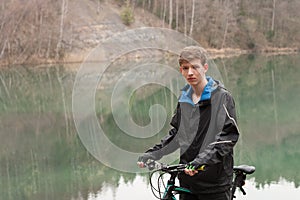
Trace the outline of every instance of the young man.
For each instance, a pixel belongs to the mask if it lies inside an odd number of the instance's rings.
[[[163,156],[173,152],[180,147],[180,163],[187,164],[186,172],[179,175],[180,185],[192,191],[193,195],[180,195],[181,200],[230,200],[230,187],[232,182],[233,166],[233,148],[238,139],[239,133],[236,122],[235,104],[231,94],[216,80],[205,75],[208,70],[207,53],[203,48],[196,46],[190,46],[183,49],[179,59],[180,71],[188,83],[183,89],[174,115],[171,122],[172,128],[167,136],[158,144],[144,153],[139,159],[138,163],[139,167],[145,167],[144,163],[149,159],[158,160]],[[197,169],[204,165],[206,170],[197,172]]]

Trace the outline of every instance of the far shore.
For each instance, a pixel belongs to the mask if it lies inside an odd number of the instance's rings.
[[[205,48],[208,52],[211,59],[224,58],[235,57],[246,54],[260,54],[268,56],[281,55],[297,54],[300,50],[299,48],[281,48],[269,47],[264,49],[246,50],[234,48],[227,48],[219,49]],[[71,53],[67,54],[64,58],[60,60],[50,59],[36,58],[32,58],[22,62],[14,61],[10,61],[13,59],[4,59],[0,60],[0,67],[8,67],[14,65],[14,66],[19,65],[34,65],[32,66],[39,65],[64,64],[79,64],[85,61],[85,60],[88,55],[88,51],[89,53],[92,49],[91,50],[81,53],[75,53],[77,54]],[[91,62],[101,62],[101,60],[91,60],[93,61],[88,61]]]
[[[210,49],[208,48],[207,50],[211,57],[212,58],[223,58],[237,56],[244,54],[253,54],[272,55],[285,55],[299,53],[300,48],[277,48],[267,47],[269,48],[261,49],[249,50],[235,49],[231,48],[217,49]]]

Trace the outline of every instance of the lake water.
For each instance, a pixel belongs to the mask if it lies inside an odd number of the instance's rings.
[[[79,65],[29,66],[14,66],[0,69],[0,176],[0,199],[10,200],[39,199],[88,200],[155,199],[150,190],[147,173],[134,173],[116,170],[118,168],[135,168],[124,161],[124,166],[114,166],[108,167],[100,162],[99,158],[108,157],[111,153],[100,151],[98,156],[85,145],[88,140],[78,133],[85,123],[75,125],[73,112],[74,104],[74,87],[79,69]],[[215,60],[223,82],[235,98],[241,137],[235,149],[235,164],[247,164],[256,166],[256,172],[250,176],[245,186],[246,196],[237,193],[237,199],[251,200],[264,199],[280,200],[284,198],[297,200],[300,195],[300,175],[298,168],[300,161],[300,78],[300,54],[277,56],[247,55],[238,57]],[[177,76],[154,66],[147,68],[147,63],[143,65],[147,73],[132,70],[140,66],[138,62],[128,62],[123,65],[117,63],[106,70],[95,90],[95,103],[94,108],[96,118],[109,140],[122,149],[133,152],[142,152],[155,143],[166,133],[169,127],[168,123],[176,106],[176,99],[184,82]],[[161,119],[162,114],[165,118],[161,125],[160,120],[147,128],[158,133],[145,139],[123,134],[151,124],[151,117]],[[124,100],[116,92],[118,83],[123,92]],[[148,79],[150,84],[137,88],[135,84],[146,84]],[[158,103],[163,106],[156,109],[150,106]],[[171,61],[167,61],[170,66],[177,66]],[[82,106],[82,112],[91,105]],[[163,107],[166,112],[157,112]],[[132,74],[126,74],[129,68]],[[92,132],[90,127],[85,131]],[[149,109],[155,113],[149,114]],[[120,85],[119,80],[124,81]]]

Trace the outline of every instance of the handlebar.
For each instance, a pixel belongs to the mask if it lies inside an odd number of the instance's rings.
[[[179,164],[169,165],[157,162],[157,161],[149,159],[146,163],[144,163],[146,167],[150,170],[154,170],[155,169],[157,171],[161,171],[169,173],[174,172],[180,172],[185,170],[188,166],[188,164]],[[204,164],[197,169],[194,170],[200,171],[204,171],[206,166]]]
[[[149,159],[145,164],[145,165],[149,170],[162,171],[167,173],[176,172],[180,172],[185,170],[183,169],[185,169],[187,165],[185,164],[179,164],[169,165],[165,164],[152,160]]]

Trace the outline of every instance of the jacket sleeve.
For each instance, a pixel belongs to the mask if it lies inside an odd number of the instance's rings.
[[[153,147],[147,150],[145,153],[150,154],[155,160],[159,160],[160,159],[165,155],[169,154],[173,152],[179,148],[179,144],[176,138],[175,137],[177,133],[180,121],[180,108],[179,104],[178,104],[170,124],[171,124],[173,128],[169,131],[168,135],[163,138],[159,144],[157,144]]]
[[[232,154],[234,145],[235,145],[237,141],[239,136],[239,132],[236,120],[235,104],[233,99],[231,95],[227,93],[225,98],[225,102],[221,105],[222,109],[226,112],[221,112],[226,115],[222,130],[216,135],[215,140],[215,141],[209,144],[204,151],[200,152],[194,160],[193,162],[195,162],[202,165],[202,164],[209,165],[216,164],[220,162],[222,162],[222,158],[227,155]]]

